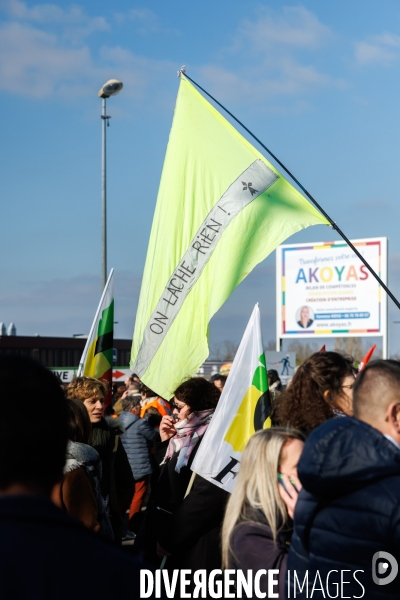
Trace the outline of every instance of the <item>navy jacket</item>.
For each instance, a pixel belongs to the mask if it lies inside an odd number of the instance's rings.
[[[112,600],[123,600],[140,597],[140,568],[144,566],[132,558],[125,552],[111,545],[60,510],[45,496],[33,495],[5,496],[0,498],[0,599],[5,600]]]
[[[389,584],[382,584],[384,580],[391,572],[391,566],[377,574],[381,584],[374,583],[372,575],[373,559],[375,553],[382,551],[390,553],[400,565],[400,450],[380,432],[357,419],[345,417],[330,420],[314,430],[307,440],[298,467],[298,474],[304,488],[300,493],[295,512],[294,529],[288,562],[288,575],[291,586],[290,598],[327,598],[327,575],[332,570],[328,580],[329,592],[333,598],[339,589],[339,597],[363,597],[369,600],[383,599],[392,600],[400,598],[400,574]],[[305,586],[300,594],[298,585],[294,596],[294,569],[301,585],[308,570],[308,594]],[[325,595],[317,589],[310,595],[316,577],[316,588],[321,588],[321,580]],[[378,560],[374,567],[376,572],[380,563],[390,562],[385,560]],[[340,578],[345,582],[341,588]]]
[[[151,455],[151,448],[154,442],[159,440],[159,433],[148,423],[147,419],[141,418],[137,415],[127,412],[122,412],[118,418],[125,430],[121,438],[122,443],[127,455],[135,480],[141,479],[153,472],[153,467]]]

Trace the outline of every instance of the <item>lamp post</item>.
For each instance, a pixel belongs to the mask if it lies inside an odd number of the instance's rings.
[[[105,287],[107,279],[107,234],[106,193],[106,125],[109,125],[109,120],[111,117],[106,115],[106,99],[119,93],[123,86],[122,82],[115,79],[109,79],[102,87],[98,93],[98,95],[102,100],[102,112],[101,116],[102,122],[102,165],[101,169],[102,189],[102,256],[101,264],[102,280],[102,290]]]

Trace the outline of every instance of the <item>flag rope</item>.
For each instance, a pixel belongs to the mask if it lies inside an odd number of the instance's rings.
[[[385,284],[379,276],[338,226],[307,190],[280,160],[276,157],[272,151],[268,149],[258,137],[254,134],[236,117],[223,105],[187,74],[184,67],[178,72],[178,76],[183,75],[210,98],[229,115],[271,156],[293,180],[310,200],[329,222],[332,227],[342,238],[364,264],[399,309],[400,309],[400,303]]]

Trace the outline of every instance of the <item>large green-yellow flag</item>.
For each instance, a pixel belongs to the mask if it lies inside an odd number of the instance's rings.
[[[208,323],[239,283],[284,240],[297,231],[314,224],[328,224],[326,219],[245,139],[222,116],[182,75],[180,86],[161,179],[142,283],[133,341],[131,367],[149,387],[163,397],[169,398],[177,385],[186,377],[194,374],[209,354],[207,339]]]

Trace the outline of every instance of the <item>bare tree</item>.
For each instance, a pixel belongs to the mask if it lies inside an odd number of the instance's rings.
[[[274,340],[269,340],[266,346],[264,346],[264,351],[275,351],[276,349],[276,344]]]
[[[320,344],[316,342],[308,342],[303,343],[299,341],[292,341],[288,346],[288,352],[296,352],[296,365],[300,365],[309,357],[320,349]]]
[[[210,354],[214,360],[221,361],[230,361],[234,359],[236,352],[238,348],[238,344],[230,340],[224,340],[224,341],[216,343],[213,347]]]
[[[366,345],[364,343],[362,338],[358,337],[348,337],[344,338],[335,338],[335,350],[345,353],[353,357],[355,362],[360,362],[366,353],[367,351]]]

